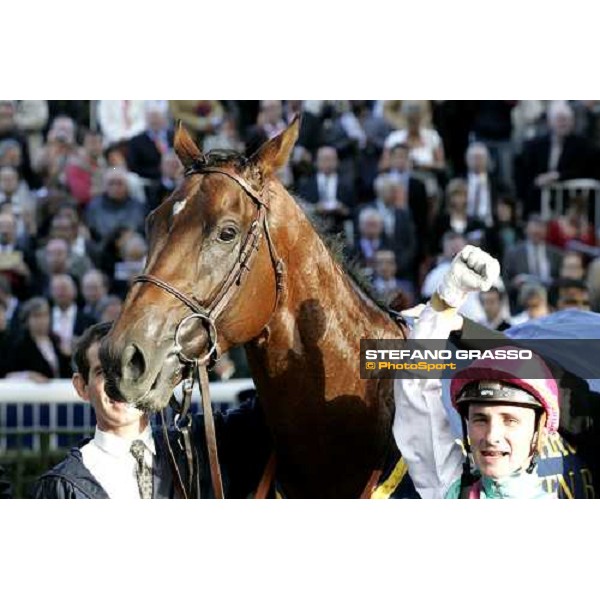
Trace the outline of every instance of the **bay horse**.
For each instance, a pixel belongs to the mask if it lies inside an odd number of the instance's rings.
[[[361,380],[359,368],[360,338],[400,338],[406,334],[393,318],[363,291],[332,254],[298,203],[275,176],[287,162],[299,134],[298,117],[286,129],[263,145],[249,159],[237,154],[202,154],[183,126],[178,126],[174,148],[187,173],[172,195],[150,214],[147,222],[149,249],[144,273],[128,294],[121,313],[103,346],[102,355],[108,386],[123,399],[147,410],[162,409],[182,377],[181,350],[189,357],[202,355],[214,341],[218,354],[243,344],[278,459],[277,479],[286,497],[359,498],[374,471],[382,467],[393,441],[391,430],[394,406],[392,380]],[[208,323],[187,317],[206,306],[217,307],[216,318]]]

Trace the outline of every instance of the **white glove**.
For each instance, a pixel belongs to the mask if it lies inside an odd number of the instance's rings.
[[[450,268],[444,277],[437,291],[438,295],[449,307],[459,308],[466,299],[469,292],[478,291],[488,291],[500,276],[500,266],[497,260],[479,248],[467,244],[453,260]]]

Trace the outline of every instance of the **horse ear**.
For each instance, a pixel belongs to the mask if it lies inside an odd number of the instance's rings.
[[[288,161],[293,148],[298,138],[300,126],[300,119],[299,115],[295,115],[289,126],[278,135],[264,143],[250,158],[250,164],[258,169],[263,176],[266,177],[276,172],[284,166]]]
[[[186,169],[192,166],[196,162],[202,160],[202,153],[184,126],[180,121],[175,135],[174,144],[174,148],[177,155],[183,165]]]

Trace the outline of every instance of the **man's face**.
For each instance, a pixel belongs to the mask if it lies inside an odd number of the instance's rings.
[[[106,193],[110,199],[119,201],[123,201],[127,198],[128,194],[127,182],[124,176],[118,175],[112,175],[107,179],[106,184]]]
[[[394,207],[396,196],[396,190],[394,185],[390,182],[389,182],[382,186],[380,196],[385,205],[389,207]]]
[[[68,258],[68,247],[65,241],[61,239],[57,240],[52,240],[47,244],[45,253],[49,271],[52,273],[64,272],[67,268]]]
[[[336,172],[338,165],[338,160],[336,151],[332,148],[322,148],[318,151],[317,158],[317,168],[319,172],[329,175]]]
[[[12,129],[14,125],[14,109],[10,103],[0,103],[0,131],[6,131]]]
[[[54,238],[59,238],[70,243],[74,241],[76,237],[76,229],[71,218],[64,216],[58,216],[53,219],[51,227],[51,236]]]
[[[395,171],[398,171],[402,173],[407,171],[409,167],[409,156],[408,149],[402,148],[397,148],[392,150],[390,154],[390,168]]]
[[[89,132],[91,133],[87,133],[84,139],[84,147],[88,154],[93,158],[97,158],[101,156],[103,151],[102,140],[102,135],[97,133],[93,133]]]
[[[87,303],[93,305],[97,303],[100,299],[106,295],[107,291],[104,285],[102,277],[97,273],[91,273],[83,277],[82,286],[82,293]]]
[[[383,230],[383,226],[382,222],[380,218],[376,216],[372,216],[363,220],[363,221],[360,227],[360,231],[363,237],[367,239],[376,239],[382,234]]]
[[[527,237],[529,241],[535,244],[539,244],[545,241],[546,235],[546,224],[536,221],[531,221],[527,224],[526,233]]]
[[[467,205],[467,194],[462,191],[455,191],[450,197],[449,202],[450,208],[456,211],[463,211]]]
[[[75,285],[68,279],[61,276],[58,276],[51,281],[51,295],[55,304],[64,309],[70,306],[75,301],[76,293]]]
[[[12,169],[2,169],[0,172],[0,190],[8,194],[13,194],[17,190],[19,181],[18,180],[18,175],[16,171]]]
[[[510,223],[512,219],[513,210],[511,205],[507,203],[500,200],[497,206],[497,218],[499,222],[504,223]]]
[[[396,260],[393,252],[389,251],[380,251],[376,253],[375,265],[375,269],[378,276],[385,280],[389,280],[394,278],[396,274]]]
[[[589,294],[588,290],[575,287],[566,287],[564,288],[560,288],[559,293],[559,299],[557,305],[559,310],[570,309],[576,309],[584,311],[591,311]]]
[[[490,320],[496,319],[500,313],[501,307],[501,303],[499,294],[495,291],[491,291],[489,292],[483,292],[481,295],[481,300],[484,311],[487,319]]]
[[[48,134],[48,140],[65,144],[74,144],[75,138],[75,132],[74,123],[69,117],[58,117],[53,122],[51,129]]]
[[[488,168],[488,164],[487,155],[486,151],[482,148],[475,148],[470,151],[467,158],[468,169],[472,172],[478,174],[486,173]]]
[[[120,314],[122,306],[122,302],[117,299],[106,306],[100,317],[100,322],[109,321],[116,321]]]
[[[471,403],[469,407],[468,418],[468,431],[473,458],[481,474],[498,480],[513,473],[520,468],[527,468],[531,460],[535,429],[535,412],[533,408],[519,406],[490,404],[491,405]]]
[[[568,255],[564,257],[560,272],[560,277],[571,279],[583,279],[585,275],[585,271],[580,257],[575,255]]]
[[[21,166],[22,158],[20,146],[14,145],[6,149],[3,154],[0,158],[0,167],[12,167],[17,169]]]
[[[550,122],[550,126],[553,133],[559,137],[564,137],[570,134],[573,126],[573,119],[571,115],[567,112],[560,111],[555,114]]]
[[[98,428],[103,431],[114,432],[120,428],[140,423],[140,430],[144,426],[141,422],[144,416],[143,412],[124,403],[111,400],[104,390],[104,376],[98,353],[100,343],[96,342],[90,346],[87,352],[87,356],[90,368],[87,382],[79,372],[73,376],[73,384],[79,396],[84,400],[90,403],[95,412]]]
[[[264,101],[262,105],[262,111],[265,121],[270,124],[275,125],[282,119],[282,108],[281,101]]]

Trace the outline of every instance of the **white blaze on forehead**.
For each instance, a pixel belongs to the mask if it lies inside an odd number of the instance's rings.
[[[184,209],[187,201],[187,199],[183,199],[185,200],[179,201],[174,203],[173,208],[173,216],[175,216]]]

